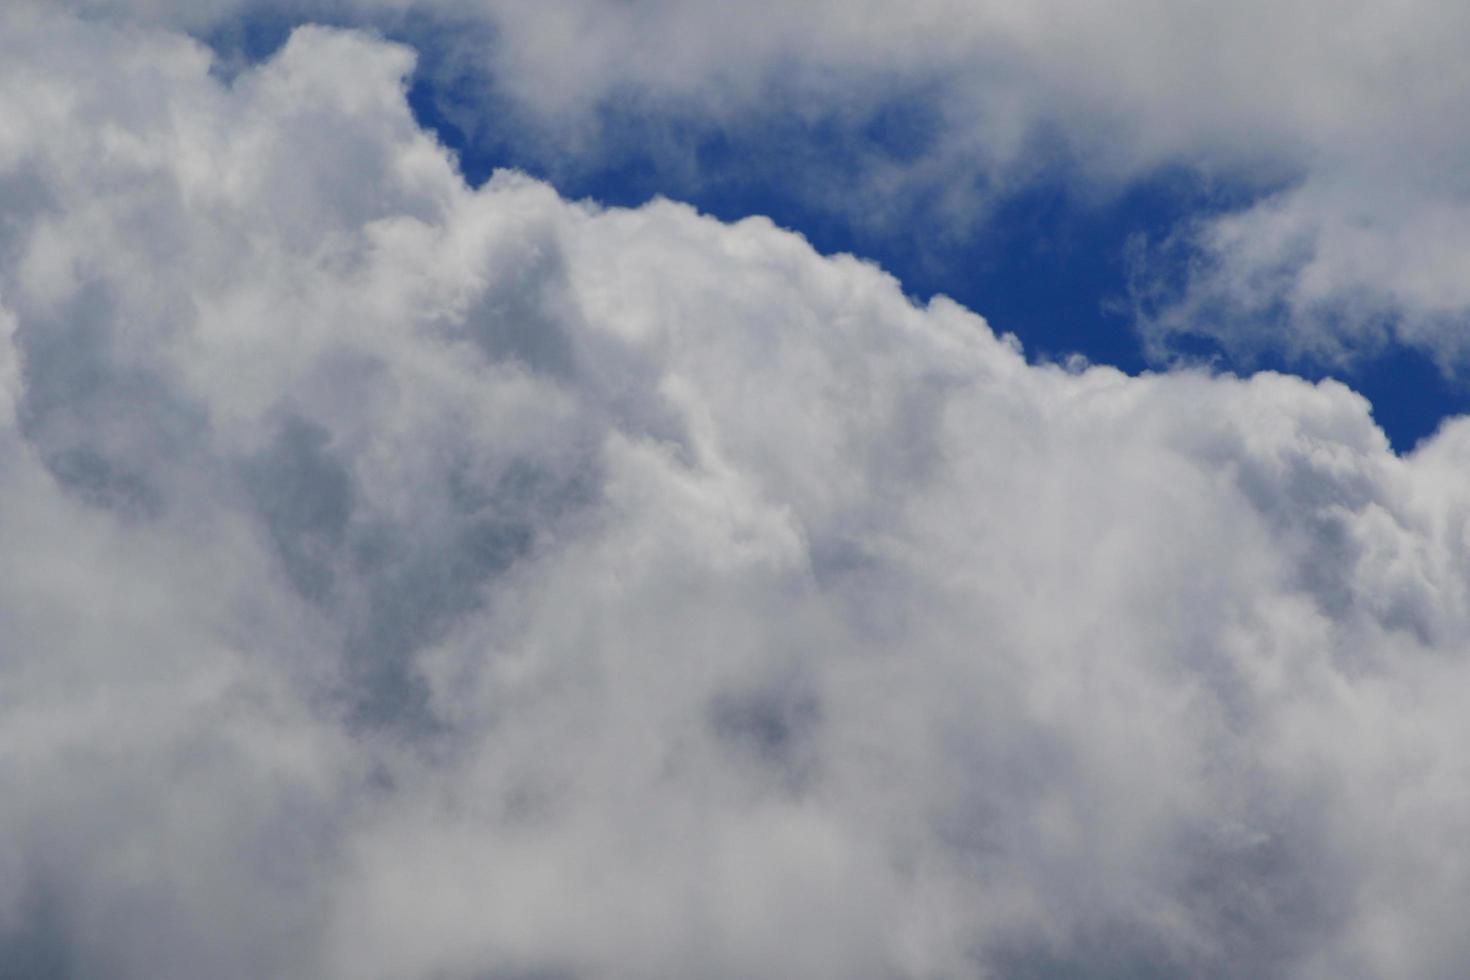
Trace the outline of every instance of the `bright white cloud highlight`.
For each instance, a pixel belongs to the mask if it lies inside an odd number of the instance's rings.
[[[1459,976],[1470,962],[1462,921],[1470,884],[1458,851],[1470,804],[1465,721],[1470,429],[1456,421],[1410,457],[1393,456],[1362,400],[1341,385],[1034,368],[975,316],[942,299],[918,309],[883,272],[848,257],[823,257],[760,218],[725,226],[671,203],[602,212],[510,172],[471,192],[403,103],[409,52],[356,34],[303,28],[273,61],[224,84],[200,46],[174,34],[9,7],[0,20],[0,621],[0,970],[16,976],[427,978],[621,977]]]

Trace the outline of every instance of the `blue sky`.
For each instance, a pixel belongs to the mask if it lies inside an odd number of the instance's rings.
[[[1395,343],[1376,345],[1342,364],[1267,348],[1240,353],[1205,336],[1176,339],[1173,358],[1148,360],[1137,332],[1130,298],[1131,254],[1141,241],[1162,241],[1181,223],[1244,206],[1278,188],[1223,181],[1187,167],[1170,167],[1105,192],[1077,185],[1077,175],[1063,160],[1043,167],[1019,189],[1003,193],[986,219],[957,231],[946,228],[921,200],[910,215],[875,227],[856,227],[843,211],[807,200],[789,176],[795,167],[838,185],[849,178],[855,161],[876,156],[901,160],[920,154],[934,137],[933,111],[923,90],[895,96],[855,124],[841,120],[806,120],[781,112],[734,129],[692,118],[650,118],[613,106],[603,108],[599,131],[616,135],[568,159],[523,131],[514,108],[488,98],[474,78],[436,82],[435,33],[407,32],[423,59],[408,96],[417,119],[455,152],[468,181],[478,186],[498,167],[513,167],[550,181],[566,196],[635,207],[658,195],[684,201],[727,222],[758,214],[801,233],[822,253],[848,252],[876,262],[920,301],[940,292],[983,314],[995,329],[1016,334],[1033,360],[1063,360],[1072,353],[1133,373],[1193,362],[1215,371],[1245,374],[1262,369],[1342,381],[1369,398],[1375,418],[1398,451],[1407,451],[1449,417],[1470,410],[1470,390],[1421,350]],[[1291,330],[1284,317],[1265,329]],[[284,39],[277,27],[266,36]]]
[[[1241,189],[1209,187],[1205,177],[1173,169],[1101,198],[1072,190],[1065,172],[1046,176],[1004,200],[982,226],[956,235],[934,226],[925,213],[882,229],[856,229],[840,214],[815,207],[790,192],[781,172],[762,163],[772,157],[801,159],[841,180],[853,154],[903,154],[907,140],[924,138],[907,124],[906,115],[923,116],[924,106],[899,102],[857,133],[840,133],[793,121],[734,135],[681,120],[671,125],[672,137],[656,121],[656,139],[684,141],[701,165],[696,174],[668,175],[657,155],[621,146],[610,161],[593,152],[589,159],[548,161],[533,148],[518,144],[514,127],[501,128],[490,110],[484,129],[469,135],[437,110],[435,86],[419,77],[410,96],[417,118],[456,152],[468,180],[478,185],[497,167],[514,167],[553,182],[566,196],[634,207],[659,194],[681,200],[726,221],[764,214],[783,227],[799,231],[822,253],[848,252],[876,262],[921,301],[940,292],[983,314],[995,329],[1016,334],[1034,359],[1063,361],[1072,353],[1133,373],[1167,366],[1146,359],[1129,310],[1130,246],[1139,238],[1164,239],[1177,223],[1250,200]],[[1239,357],[1207,338],[1178,343],[1180,356],[1223,372],[1282,371],[1315,380],[1332,376],[1369,398],[1375,417],[1396,449],[1406,452],[1447,418],[1470,410],[1470,391],[1421,351],[1393,343],[1342,366],[1266,350]]]
[[[896,217],[876,225],[854,220],[848,210],[805,192],[812,178],[837,189],[849,180],[860,194],[854,170],[874,158],[902,162],[922,156],[939,137],[932,88],[902,83],[856,116],[810,117],[773,100],[769,110],[743,116],[735,126],[687,112],[663,114],[615,97],[597,106],[592,136],[572,151],[545,136],[525,109],[486,81],[486,64],[455,61],[456,23],[410,13],[385,32],[415,48],[419,62],[408,92],[415,118],[455,153],[467,181],[478,187],[497,168],[512,167],[549,181],[565,195],[628,208],[665,195],[728,222],[759,214],[802,234],[823,254],[846,252],[877,262],[920,301],[941,293],[984,315],[996,330],[1016,334],[1033,360],[1063,360],[1072,353],[1133,373],[1187,363],[1237,375],[1270,369],[1314,380],[1334,377],[1363,394],[1395,449],[1406,452],[1448,418],[1470,410],[1470,388],[1424,349],[1391,341],[1367,344],[1342,360],[1260,344],[1246,351],[1205,334],[1174,336],[1165,355],[1147,358],[1136,324],[1131,289],[1139,244],[1164,242],[1181,225],[1249,206],[1290,184],[1289,179],[1235,180],[1185,165],[1167,165],[1100,190],[1081,178],[1060,141],[1016,187],[973,187],[972,195],[989,201],[985,218],[949,227],[931,197],[905,198]],[[217,23],[205,37],[228,64],[257,63],[278,50],[297,20],[278,10]],[[1192,253],[1155,251],[1149,274],[1169,280]],[[1279,310],[1251,329],[1290,334],[1291,318]],[[338,10],[333,18],[349,24],[361,21]]]

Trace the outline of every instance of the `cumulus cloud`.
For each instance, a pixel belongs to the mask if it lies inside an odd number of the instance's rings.
[[[1041,181],[1067,187],[1079,200],[1098,199],[1182,168],[1212,197],[1243,203],[1198,214],[1139,252],[1136,322],[1158,360],[1204,336],[1244,362],[1264,351],[1340,366],[1396,340],[1430,351],[1448,372],[1464,366],[1467,299],[1462,270],[1470,237],[1462,162],[1470,148],[1467,71],[1460,41],[1470,27],[1463,4],[1434,0],[1393,4],[1310,1],[1185,4],[927,0],[898,4],[886,0],[725,3],[715,0],[549,0],[534,4],[483,0],[189,0],[69,0],[92,14],[146,18],[206,33],[249,17],[326,18],[408,34],[427,31],[447,53],[434,63],[446,93],[475,89],[477,106],[493,94],[494,120],[515,119],[516,140],[553,175],[573,161],[637,153],[665,168],[663,187],[692,187],[706,167],[679,132],[753,132],[793,153],[817,152],[827,173],[788,163],[782,153],[754,153],[769,179],[808,205],[889,236],[923,221],[922,241],[969,233],[1015,193]],[[449,97],[440,110],[470,132],[484,131],[483,114],[458,112]],[[839,147],[831,153],[801,149],[803,126]],[[905,120],[877,147],[867,134]]]
[[[1461,921],[1470,879],[1457,856],[1470,794],[1465,720],[1470,428],[1455,421],[1410,456],[1394,456],[1361,398],[1338,384],[1028,366],[1015,343],[948,300],[916,307],[882,271],[848,256],[824,257],[761,218],[724,225],[665,200],[627,211],[564,201],[549,186],[507,171],[472,191],[404,103],[410,52],[360,33],[303,27],[271,61],[225,80],[202,45],[166,30],[11,6],[0,17],[0,656],[0,969],[8,976],[432,978],[619,977],[1460,976],[1470,960]]]

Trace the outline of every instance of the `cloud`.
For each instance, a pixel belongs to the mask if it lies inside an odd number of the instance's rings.
[[[1341,367],[1397,341],[1428,351],[1450,372],[1465,365],[1467,197],[1460,174],[1468,146],[1465,69],[1458,41],[1468,26],[1462,5],[1436,0],[1386,5],[1302,0],[1203,5],[970,2],[761,2],[734,9],[714,0],[502,2],[498,0],[279,0],[274,3],[72,0],[75,8],[227,35],[243,18],[324,19],[431,39],[442,114],[483,142],[512,145],[555,177],[593,159],[660,167],[663,190],[731,179],[691,144],[702,133],[757,147],[742,164],[817,213],[838,215],[866,234],[944,241],[982,229],[991,210],[1039,183],[1064,187],[1084,206],[1169,173],[1187,172],[1207,207],[1139,252],[1136,323],[1161,363],[1200,337],[1219,343],[1241,364],[1264,352]],[[459,106],[465,91],[490,112]]]
[[[725,225],[663,200],[629,211],[572,202],[512,171],[470,190],[403,101],[411,53],[360,33],[303,27],[270,62],[222,81],[205,47],[166,30],[11,7],[0,18],[0,388],[0,965],[8,975],[149,977],[1138,976],[1458,976],[1470,960],[1461,922],[1470,881],[1457,858],[1470,785],[1463,763],[1469,426],[1455,420],[1410,456],[1393,455],[1362,398],[1336,383],[1033,367],[977,316],[943,299],[916,307],[881,270],[847,256],[824,257],[760,217]]]

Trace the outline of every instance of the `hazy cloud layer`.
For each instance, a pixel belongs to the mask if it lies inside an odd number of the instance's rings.
[[[1032,367],[978,317],[943,300],[919,309],[879,270],[847,257],[825,258],[761,218],[726,226],[671,203],[602,212],[510,172],[471,192],[404,104],[411,53],[355,33],[303,28],[271,62],[223,81],[200,44],[157,30],[8,5],[0,16],[0,792],[0,973],[20,978],[1043,977],[1461,977],[1470,969],[1463,831],[1470,808],[1465,638],[1470,632],[1470,423],[1453,422],[1411,456],[1393,456],[1362,400],[1339,384]]]

